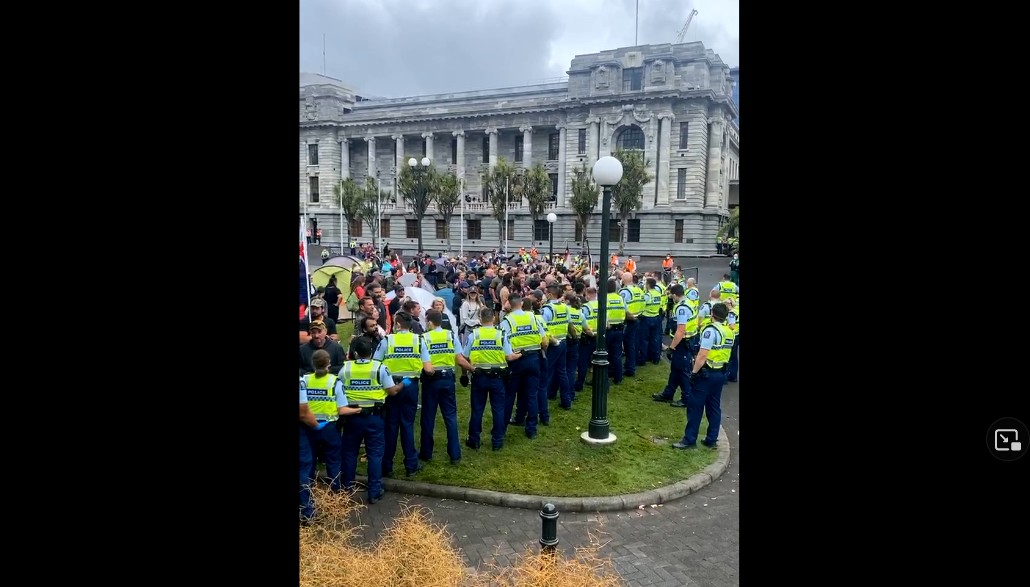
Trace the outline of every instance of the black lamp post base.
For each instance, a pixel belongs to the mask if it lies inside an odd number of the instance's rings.
[[[592,408],[592,416],[588,425],[588,431],[582,434],[581,438],[587,443],[593,445],[607,445],[615,442],[616,437],[610,433],[609,422],[607,418],[607,398],[610,385],[608,379],[608,354],[606,350],[595,350],[592,356],[593,377]]]

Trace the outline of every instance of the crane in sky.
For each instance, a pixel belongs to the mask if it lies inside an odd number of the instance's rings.
[[[699,13],[696,9],[692,10],[685,23],[678,33],[677,36],[677,43],[682,43],[688,28],[694,16]]]

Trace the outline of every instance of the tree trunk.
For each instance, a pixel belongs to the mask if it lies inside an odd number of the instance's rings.
[[[498,220],[499,232],[499,246],[501,251],[503,252],[505,243],[504,224],[503,220]]]
[[[620,214],[620,232],[619,255],[623,257],[625,247],[626,235],[628,227],[628,214]]]
[[[417,235],[418,251],[424,251],[423,247],[422,224],[422,218],[416,215],[417,225]]]

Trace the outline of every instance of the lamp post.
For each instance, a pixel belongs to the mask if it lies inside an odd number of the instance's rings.
[[[600,240],[600,253],[602,261],[599,265],[598,288],[598,309],[596,339],[596,348],[592,357],[593,377],[591,415],[587,431],[580,436],[586,443],[594,445],[607,445],[615,442],[616,438],[610,431],[607,415],[607,397],[609,389],[608,372],[608,355],[605,342],[606,324],[608,270],[606,261],[609,251],[609,232],[612,192],[611,188],[620,181],[623,175],[623,167],[619,160],[611,156],[599,158],[592,168],[593,180],[603,187],[602,204],[602,222]]]
[[[546,218],[549,225],[549,237],[550,241],[549,248],[549,258],[551,266],[555,266],[555,263],[553,255],[553,225],[557,218],[556,214],[552,212],[548,214]]]
[[[416,192],[415,202],[421,210],[421,207],[425,197],[426,188],[424,178],[424,173],[428,171],[431,161],[428,157],[421,158],[421,166],[416,158],[413,157],[408,159],[408,164],[413,174],[414,185]],[[418,249],[422,251],[422,231],[421,220],[419,220],[418,233]]]

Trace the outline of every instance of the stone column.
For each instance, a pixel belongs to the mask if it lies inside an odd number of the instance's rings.
[[[340,137],[337,139],[340,144],[341,152],[341,171],[340,176],[341,180],[347,180],[350,176],[350,159],[349,155],[350,149],[350,139],[344,137]]]
[[[599,118],[595,117],[588,119],[589,127],[587,138],[587,169],[590,170],[599,157],[599,127],[598,129]]]
[[[457,159],[456,164],[456,171],[458,179],[464,182],[465,170],[465,155],[464,151],[465,147],[465,132],[460,130],[458,131],[453,131],[452,134],[456,139],[456,155]],[[464,189],[464,184],[462,183],[462,189]]]
[[[612,149],[610,143],[611,137],[609,137],[610,129],[609,131],[610,124],[603,117],[600,119],[599,138],[599,153],[598,158],[599,158],[611,155]]]
[[[671,129],[674,119],[673,113],[663,113],[658,115],[659,127],[659,140],[657,152],[659,159],[657,174],[658,187],[657,192],[657,206],[667,206],[672,198],[670,194],[670,168],[672,153],[671,144]]]
[[[367,177],[376,177],[376,145],[374,136],[369,136],[364,138],[367,144],[367,156],[368,160],[367,171]]]
[[[721,191],[719,182],[722,157],[722,144],[724,129],[724,124],[722,118],[711,118],[709,122],[708,151],[708,166],[706,182],[706,190],[704,204],[704,209],[720,209]]]
[[[498,129],[494,127],[486,128],[486,132],[489,138],[489,168],[492,172],[497,163],[498,137]]]
[[[434,145],[434,134],[431,132],[424,132],[421,136],[425,141],[425,145],[426,157],[430,158],[431,164],[435,165],[436,161],[434,157],[433,147]]]
[[[395,159],[393,173],[393,180],[392,199],[395,205],[400,201],[399,196],[399,175],[403,167],[406,163],[404,149],[404,134],[395,134],[390,136],[395,142]]]
[[[565,207],[566,175],[566,163],[567,149],[566,145],[567,139],[567,131],[565,123],[560,123],[555,126],[559,131],[558,177],[557,196],[556,206],[560,208]]]
[[[523,165],[527,170],[531,165],[532,143],[532,135],[533,127],[528,125],[526,126],[521,126],[519,130],[523,132]]]

